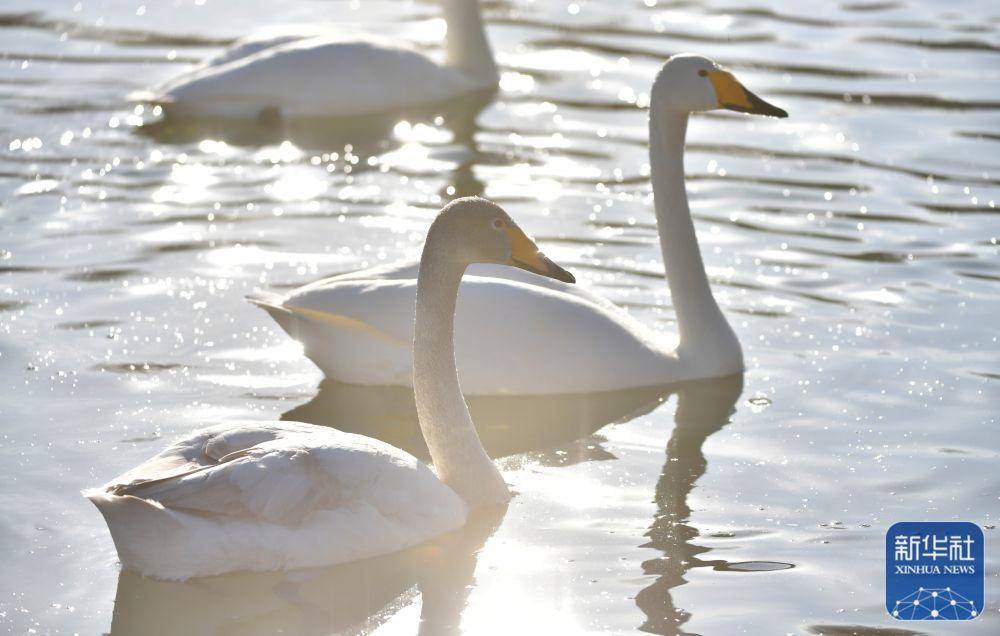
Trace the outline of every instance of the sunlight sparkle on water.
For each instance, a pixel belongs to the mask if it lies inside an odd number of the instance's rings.
[[[448,129],[419,122],[415,124],[405,120],[401,120],[394,125],[393,132],[393,136],[400,141],[409,144],[413,143],[437,145],[449,143],[454,139],[453,133]]]
[[[212,167],[200,163],[188,164],[174,163],[171,168],[170,179],[174,183],[162,186],[152,193],[151,198],[155,203],[166,203],[187,204],[202,203],[210,200],[210,187],[220,182]]]
[[[531,75],[515,72],[505,72],[501,75],[500,84],[500,89],[505,92],[512,93],[527,93],[531,92],[535,85],[535,80]]]
[[[285,140],[276,146],[270,146],[263,148],[254,154],[254,158],[257,162],[264,163],[285,163],[301,161],[307,156],[303,151],[290,141]]]
[[[328,182],[323,172],[303,166],[284,168],[280,177],[273,182],[264,186],[264,191],[273,198],[280,201],[309,201],[323,194],[327,188]]]
[[[693,25],[706,28],[715,31],[719,31],[727,29],[733,22],[732,16],[727,14],[719,15],[708,17],[691,12],[667,10],[656,13],[652,18],[653,24],[659,26],[664,24],[681,25]]]
[[[305,265],[309,273],[317,273],[319,267],[334,267],[351,261],[353,257],[350,253],[296,252],[292,250],[272,250],[253,245],[215,248],[209,251],[204,258],[205,263],[215,268],[215,272],[220,275],[231,275],[238,270],[254,271],[261,265],[270,268],[276,264],[293,267]]]
[[[213,154],[225,158],[235,156],[237,151],[224,141],[209,139],[205,139],[198,143],[198,149],[205,154]]]
[[[397,149],[381,156],[380,163],[393,169],[411,170],[419,172],[448,170],[455,166],[454,162],[435,158],[431,155],[427,146],[421,143],[409,142],[403,144]]]

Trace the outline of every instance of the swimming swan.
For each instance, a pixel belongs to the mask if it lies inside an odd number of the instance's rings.
[[[267,571],[343,563],[400,550],[463,526],[471,508],[506,502],[510,495],[501,474],[484,451],[461,392],[454,354],[453,323],[459,285],[466,267],[473,262],[507,263],[571,283],[574,277],[545,257],[500,207],[482,199],[459,199],[444,208],[430,227],[423,251],[417,294],[414,344],[415,394],[419,423],[438,474],[404,451],[374,439],[314,425],[292,422],[253,422],[221,425],[198,431],[102,487],[84,492],[105,516],[122,565],[154,578],[177,580],[244,570]]]
[[[405,108],[443,102],[458,96],[497,88],[498,72],[484,31],[477,0],[441,0],[447,25],[444,65],[391,40],[372,38],[346,38],[322,35],[313,37],[287,35],[244,41],[200,66],[154,90],[133,95],[134,100],[163,104],[168,115],[236,119],[331,117],[357,116],[399,111]]]
[[[503,266],[473,266],[461,286],[455,337],[463,388],[468,395],[576,393],[634,388],[728,375],[743,371],[742,347],[712,295],[699,249],[685,191],[683,157],[686,126],[690,112],[721,108],[783,118],[788,113],[767,103],[743,87],[730,73],[702,56],[677,55],[665,63],[653,84],[649,120],[651,175],[661,247],[679,331],[679,345],[673,350],[650,330],[595,293]],[[408,263],[335,276],[303,286],[284,297],[260,296],[249,299],[269,312],[285,331],[303,344],[306,355],[331,378],[348,383],[376,385],[405,385],[411,382],[409,350],[418,264]]]

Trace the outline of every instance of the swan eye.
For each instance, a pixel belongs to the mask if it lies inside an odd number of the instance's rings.
[[[706,77],[708,74],[709,73],[705,70],[703,69],[698,71],[698,75],[702,77]]]
[[[501,219],[498,218],[493,220],[492,225],[494,229],[498,230],[502,230],[506,226],[505,222]]]

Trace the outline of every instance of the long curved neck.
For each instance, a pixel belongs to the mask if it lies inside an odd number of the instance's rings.
[[[478,0],[442,0],[447,29],[446,42],[446,62],[448,66],[461,70],[473,80],[484,85],[494,85],[498,79],[498,73],[490,46],[484,30]]]
[[[459,384],[454,347],[454,318],[459,287],[466,265],[443,256],[449,253],[447,237],[436,235],[433,226],[423,251],[418,274],[413,356],[413,383],[419,424],[439,478],[461,496],[471,507],[509,501],[510,494],[500,473],[485,451],[472,421]]]
[[[688,114],[651,107],[650,124],[650,146],[651,174],[657,223],[666,274],[677,318],[680,341],[678,352],[682,355],[690,353],[702,363],[718,367],[725,372],[742,371],[742,356],[738,341],[713,296],[700,252],[687,198],[684,174],[684,146]]]

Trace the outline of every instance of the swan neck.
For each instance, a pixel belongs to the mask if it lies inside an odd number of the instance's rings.
[[[463,72],[478,84],[495,85],[498,80],[498,72],[482,21],[478,0],[442,0],[447,29],[446,42],[446,64]]]
[[[471,507],[506,502],[510,495],[502,476],[484,449],[474,426],[459,383],[454,344],[454,319],[460,282],[467,264],[448,259],[449,248],[457,243],[441,236],[432,225],[422,256],[418,275],[413,354],[413,384],[419,424],[438,476],[442,482],[450,487]]]
[[[686,192],[684,169],[684,145],[689,114],[653,106],[650,117],[650,145],[651,175],[658,230],[668,284],[677,318],[680,343],[677,351],[682,352],[696,348],[716,350],[724,344],[729,350],[725,354],[739,358],[737,365],[741,368],[742,362],[738,342],[713,296],[701,255]]]

